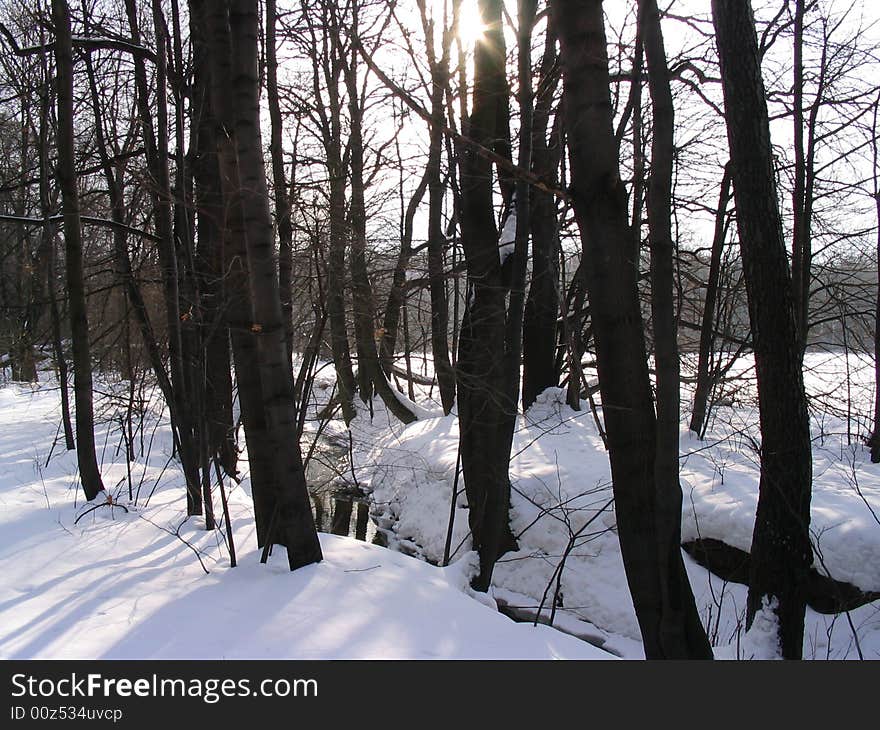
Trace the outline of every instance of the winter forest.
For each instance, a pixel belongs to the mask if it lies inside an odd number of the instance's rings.
[[[880,659],[880,9],[866,0],[0,0],[0,659],[349,659]]]

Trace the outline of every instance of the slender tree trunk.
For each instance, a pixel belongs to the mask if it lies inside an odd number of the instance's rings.
[[[154,126],[145,62],[141,55],[134,55],[135,87],[137,105],[150,178],[155,232],[159,240],[158,250],[161,268],[172,388],[176,402],[175,413],[179,455],[187,483],[187,510],[190,515],[201,514],[199,464],[190,415],[191,408],[183,359],[177,254],[175,246],[168,161],[169,156],[167,103],[165,96],[166,74],[166,38],[162,30],[163,20],[158,0],[153,0],[153,20],[157,31],[156,107],[157,115]],[[141,37],[135,0],[124,0],[133,43],[140,44]]]
[[[878,280],[875,304],[874,351],[875,363],[875,376],[874,425],[873,432],[868,442],[871,449],[871,463],[880,463],[880,192],[877,185],[877,162],[875,153],[875,189],[874,196],[878,228],[876,238],[876,258],[878,270]]]
[[[286,342],[290,361],[291,377],[293,377],[292,320],[293,229],[291,217],[292,213],[284,165],[283,146],[283,126],[277,77],[278,65],[276,47],[276,27],[277,19],[276,0],[265,0],[265,43],[267,100],[271,123],[270,152],[274,190],[275,212],[279,243],[279,286]]]
[[[628,582],[648,658],[711,658],[712,652],[701,623],[689,620],[696,612],[687,579],[681,560],[669,560],[668,512],[658,518],[657,505],[668,506],[681,496],[677,482],[658,482],[655,470],[657,431],[636,282],[637,266],[633,259],[632,234],[628,219],[626,194],[618,171],[618,149],[613,132],[604,22],[600,0],[555,0],[551,6],[561,46],[565,102],[565,121],[569,139],[573,208],[582,238],[588,291],[602,402],[612,474],[619,539]],[[658,560],[658,546],[664,547]]]
[[[794,164],[792,257],[792,279],[794,315],[801,349],[805,349],[808,323],[808,306],[809,292],[803,288],[805,283],[809,286],[809,277],[804,277],[805,257],[809,243],[806,237],[807,231],[805,216],[805,188],[806,166],[804,145],[803,74],[803,48],[804,0],[794,0],[795,11],[794,20],[793,55],[793,138],[795,159]]]
[[[79,200],[75,167],[73,110],[73,65],[70,14],[66,0],[52,0],[52,15],[56,33],[55,49],[57,76],[58,156],[57,175],[62,197],[68,300],[73,356],[76,417],[76,446],[81,482],[87,500],[92,500],[104,489],[95,453],[92,378],[86,298],[83,271],[83,254]]]
[[[385,308],[379,350],[380,362],[383,370],[389,378],[392,372],[402,312],[405,312],[407,292],[406,272],[412,253],[414,219],[428,185],[428,175],[426,171],[410,199],[405,211],[401,235],[401,246],[392,276],[392,280]]]
[[[345,260],[348,231],[346,217],[346,169],[343,139],[342,114],[339,86],[345,63],[340,35],[343,31],[338,20],[338,10],[334,3],[320,2],[320,17],[315,19],[323,25],[324,40],[321,42],[311,14],[304,2],[304,17],[314,50],[311,60],[313,65],[312,83],[320,124],[321,138],[325,153],[328,178],[329,249],[327,259],[326,288],[326,304],[330,333],[331,348],[337,379],[337,395],[345,422],[349,424],[356,414],[353,398],[356,386],[348,337],[345,294],[347,282]],[[322,76],[326,87],[326,99],[322,90]]]
[[[61,323],[57,294],[56,253],[56,225],[48,222],[41,230],[41,248],[46,254],[46,289],[49,306],[53,352],[58,374],[60,393],[63,431],[65,438],[65,446],[68,451],[76,449],[70,412],[68,382],[68,370],[62,342]],[[45,56],[41,59],[43,83],[40,88],[39,147],[39,170],[40,178],[39,189],[41,213],[44,219],[49,217],[52,207],[49,188],[49,118],[51,101],[47,60]]]
[[[809,537],[812,453],[801,362],[801,352],[794,315],[792,283],[786,256],[782,222],[778,206],[766,102],[753,15],[748,0],[729,1],[713,0],[712,9],[722,78],[740,242],[752,328],[761,424],[761,474],[756,518],[751,550],[747,627],[767,600],[778,620],[778,636],[783,658],[800,658],[802,654],[805,607],[804,589],[813,554]]]
[[[675,301],[675,247],[671,228],[674,143],[674,109],[657,0],[641,0],[639,8],[641,31],[647,65],[652,103],[653,130],[650,174],[647,197],[651,269],[651,295],[656,381],[657,434],[654,463],[655,517],[662,608],[660,638],[665,656],[672,657],[700,656],[707,648],[707,640],[684,567],[681,551],[681,529],[682,497],[679,478],[680,376]]]
[[[505,388],[511,395],[515,404],[519,400],[523,349],[523,332],[529,243],[531,228],[531,199],[529,182],[519,177],[514,184],[513,210],[516,216],[513,252],[509,259],[511,265],[508,303],[505,327],[505,361],[506,379]],[[518,0],[517,55],[518,100],[520,115],[520,123],[518,149],[518,165],[520,169],[530,170],[532,166],[532,149],[534,126],[534,94],[532,86],[531,44],[537,4],[536,0]],[[506,418],[508,454],[512,446],[515,414]]]
[[[13,380],[23,382],[37,382],[35,350],[35,331],[43,299],[41,293],[45,279],[41,272],[45,258],[39,249],[36,256],[31,255],[30,235],[26,227],[20,226],[18,236],[18,244],[15,249],[15,266],[14,285],[17,289],[20,312],[17,331],[15,330],[12,351],[11,372]],[[28,210],[28,179],[30,175],[29,153],[31,134],[31,125],[26,107],[23,103],[20,110],[19,145],[19,168],[20,172],[19,191],[14,202],[15,215],[26,217]]]
[[[349,423],[356,415],[353,399],[356,388],[348,339],[345,294],[346,283],[345,266],[346,237],[345,222],[345,177],[341,154],[328,155],[329,187],[329,249],[327,265],[327,305],[332,353],[337,376],[337,392],[345,422]],[[333,146],[339,151],[337,142],[332,142]]]
[[[873,195],[877,222],[876,245],[876,264],[878,273],[877,288],[875,303],[874,343],[874,423],[872,433],[868,440],[868,444],[871,450],[871,463],[880,463],[880,145],[878,145],[878,114],[880,114],[880,90],[878,90],[872,109],[872,129],[874,133],[872,141],[873,183]]]
[[[716,214],[709,269],[701,324],[698,357],[697,374],[692,415],[689,428],[701,438],[704,436],[709,393],[712,387],[709,366],[715,342],[715,312],[717,301],[722,256],[727,227],[727,209],[731,194],[731,180],[730,163],[724,169]]]
[[[451,28],[443,27],[440,57],[436,53],[434,38],[434,21],[428,19],[424,0],[419,0],[423,29],[425,33],[426,47],[431,76],[431,115],[427,169],[429,202],[428,217],[428,267],[431,304],[431,336],[433,363],[438,385],[442,407],[445,414],[451,412],[455,399],[455,373],[450,361],[448,334],[448,304],[444,255],[446,244],[443,228],[442,213],[446,190],[442,180],[441,160],[443,145],[443,128],[445,124],[444,98],[449,82],[449,60],[452,38]]]
[[[533,188],[530,193],[531,200],[530,217],[532,240],[532,264],[531,279],[525,307],[523,327],[523,363],[522,402],[524,410],[533,404],[537,395],[547,388],[555,386],[559,383],[559,371],[556,365],[557,341],[557,319],[559,311],[559,228],[556,201],[552,194]],[[556,39],[553,29],[548,28],[535,108],[532,135],[532,172],[555,186],[562,152],[561,131],[558,125],[562,114],[556,114],[548,143],[547,136],[552,103],[559,76],[557,66]]]
[[[363,114],[357,80],[356,51],[352,51],[351,61],[345,68],[344,73],[348,96],[350,119],[349,151],[351,179],[351,194],[349,215],[351,223],[350,263],[353,298],[355,334],[358,354],[360,398],[366,403],[372,396],[374,390],[382,399],[389,411],[405,424],[416,420],[415,415],[395,395],[380,365],[375,336],[374,303],[372,288],[369,279],[366,258],[367,241],[364,170],[364,151],[362,127]],[[355,9],[353,36],[357,36],[357,10]]]

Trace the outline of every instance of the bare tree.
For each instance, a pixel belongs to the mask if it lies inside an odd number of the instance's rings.
[[[792,281],[787,261],[773,165],[767,109],[756,30],[749,0],[713,1],[712,8],[722,78],[741,251],[752,326],[761,426],[761,472],[758,503],[751,550],[747,627],[766,600],[778,619],[778,636],[783,658],[800,658],[802,654],[805,605],[803,589],[813,556],[809,536],[812,456],[809,424],[801,363],[801,353],[794,316]]]
[[[229,311],[232,316],[247,318],[229,322],[237,332],[232,341],[242,402],[242,413],[248,440],[256,515],[265,563],[272,544],[285,545],[291,570],[323,559],[310,505],[297,433],[297,420],[275,260],[271,218],[268,206],[268,189],[261,144],[257,50],[259,20],[256,0],[229,0],[214,5],[209,12],[212,101],[220,126],[217,143],[223,193],[229,215],[227,222],[228,257],[246,290],[233,293],[241,302]],[[225,79],[233,79],[232,98],[225,91]]]
[[[56,34],[54,46],[57,72],[58,160],[56,171],[61,191],[64,222],[65,256],[74,371],[74,391],[76,410],[76,444],[81,483],[87,500],[94,499],[104,488],[95,454],[92,377],[86,298],[83,274],[83,258],[79,198],[77,187],[73,112],[73,62],[70,13],[66,0],[52,0],[52,16]]]
[[[682,499],[678,480],[657,479],[657,431],[636,282],[637,266],[634,257],[625,190],[618,170],[618,149],[613,130],[604,21],[600,1],[555,0],[551,6],[560,40],[574,212],[581,234],[603,412],[612,474],[619,539],[628,581],[642,635],[647,658],[711,658],[712,653],[694,602],[677,539],[681,522],[668,519]]]

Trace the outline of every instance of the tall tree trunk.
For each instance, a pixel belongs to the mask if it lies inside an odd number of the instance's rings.
[[[500,260],[493,205],[492,165],[488,159],[469,149],[464,152],[461,177],[462,195],[462,241],[467,262],[468,298],[460,332],[457,377],[462,465],[469,508],[469,520],[474,548],[479,553],[480,573],[471,583],[476,590],[488,591],[494,565],[498,558],[516,545],[509,523],[510,484],[509,480],[508,422],[516,416],[516,394],[508,391],[505,352],[506,318],[506,288]],[[499,129],[500,111],[507,107],[507,87],[504,68],[505,59],[500,0],[481,0],[480,8],[487,30],[474,49],[474,92],[468,134],[477,143],[490,147],[505,134]]]
[[[650,175],[647,196],[651,270],[651,295],[656,381],[657,434],[654,463],[655,495],[655,519],[662,605],[660,636],[665,656],[698,656],[706,650],[707,641],[684,567],[681,551],[681,529],[682,497],[679,477],[680,378],[675,299],[675,247],[671,228],[674,143],[674,109],[657,0],[640,0],[639,14],[652,103],[653,130]]]
[[[270,212],[260,130],[258,65],[257,61],[258,13],[256,0],[233,0],[225,7],[215,8],[211,16],[214,24],[211,51],[215,61],[212,70],[213,99],[223,126],[219,149],[228,204],[237,206],[229,222],[230,253],[246,259],[248,291],[252,310],[248,337],[255,341],[258,388],[261,395],[259,409],[264,419],[265,450],[248,452],[252,467],[257,460],[265,462],[256,469],[260,481],[251,480],[257,505],[257,492],[261,492],[259,511],[270,520],[263,526],[265,541],[262,561],[266,560],[272,543],[286,546],[290,570],[322,560],[322,554],[311,510],[297,434],[297,421],[283,325]],[[232,97],[223,103],[224,80],[232,78]],[[242,375],[241,365],[253,365],[253,360],[241,363],[236,352],[236,373]],[[254,403],[248,403],[250,414],[243,411],[246,426]],[[220,58],[229,52],[228,63]],[[253,445],[248,433],[249,449]]]
[[[878,271],[878,279],[875,303],[874,350],[875,364],[875,371],[874,384],[875,388],[874,409],[874,422],[873,431],[868,443],[871,449],[871,463],[880,463],[880,191],[877,184],[877,162],[875,153],[875,189],[874,196],[877,220],[876,249],[876,259]]]
[[[729,162],[724,169],[716,212],[708,275],[701,323],[696,380],[693,407],[689,428],[701,438],[705,432],[705,422],[708,405],[708,399],[712,386],[709,367],[715,340],[714,332],[716,324],[715,315],[724,242],[727,230],[727,209],[731,194],[731,170]]]
[[[45,258],[39,250],[35,258],[31,252],[30,233],[26,227],[20,226],[18,236],[18,244],[15,248],[15,266],[14,285],[17,289],[20,312],[17,329],[14,333],[11,351],[11,374],[13,380],[23,382],[37,382],[35,350],[35,331],[43,298],[39,292],[43,289],[44,279],[40,271]],[[19,145],[19,190],[14,202],[15,214],[24,218],[28,212],[28,180],[30,173],[29,153],[31,134],[31,126],[26,107],[23,103],[20,110]]]
[[[446,188],[442,180],[441,162],[445,121],[444,99],[449,82],[450,72],[449,67],[452,36],[452,29],[443,24],[440,57],[435,51],[435,19],[429,19],[426,9],[425,0],[418,0],[420,10],[431,77],[429,146],[427,168],[429,205],[427,238],[429,283],[431,303],[431,336],[433,363],[438,385],[442,407],[445,414],[451,412],[455,399],[455,373],[450,361],[448,334],[448,302],[444,255],[446,247],[442,218]]]
[[[186,391],[193,414],[191,418],[193,447],[202,470],[202,500],[204,504],[207,529],[213,529],[214,525],[212,501],[210,495],[210,469],[206,462],[209,457],[205,426],[206,405],[203,373],[204,351],[202,340],[205,329],[202,317],[201,293],[195,259],[195,224],[193,158],[198,130],[196,124],[187,124],[185,117],[187,100],[191,101],[191,85],[184,59],[179,7],[179,0],[171,0],[171,37],[169,41],[167,24],[158,3],[153,6],[154,32],[164,36],[166,48],[170,42],[169,67],[166,74],[172,95],[175,139],[175,170],[173,191],[173,233],[178,271],[181,351]],[[187,125],[189,129],[189,151],[186,140]]]
[[[379,351],[380,363],[387,376],[391,377],[401,318],[405,313],[407,291],[406,272],[412,253],[413,232],[415,215],[427,189],[429,176],[426,171],[406,206],[403,218],[401,234],[401,246],[392,275],[392,280],[384,312]]]
[[[665,509],[680,496],[677,482],[656,481],[657,432],[636,281],[637,274],[625,191],[618,172],[618,146],[614,137],[604,23],[601,0],[555,0],[551,6],[561,46],[565,102],[565,120],[569,143],[573,208],[581,233],[586,277],[616,508],[618,532],[626,574],[648,658],[711,658],[712,652],[701,623],[689,619],[696,614],[682,562],[669,560],[669,518],[657,514],[658,504]]]
[[[293,228],[291,217],[292,213],[284,165],[283,144],[283,127],[277,77],[278,65],[276,43],[276,27],[277,19],[276,0],[265,0],[265,45],[267,101],[271,123],[270,152],[274,190],[275,212],[279,243],[279,286],[284,327],[290,362],[291,376],[293,378],[292,321]]]
[[[62,342],[61,323],[57,294],[56,253],[56,224],[47,222],[41,230],[42,241],[41,248],[46,254],[46,289],[49,306],[53,352],[58,374],[63,428],[66,449],[70,451],[76,449],[70,412],[68,382],[68,370]],[[51,102],[50,95],[50,83],[47,59],[44,55],[41,60],[43,82],[40,87],[39,148],[39,172],[40,178],[39,189],[41,214],[44,219],[50,217],[52,205],[50,197],[49,182],[50,167],[49,158],[49,119]]]
[[[547,388],[555,386],[559,383],[559,372],[556,366],[557,338],[557,320],[559,309],[559,223],[555,197],[549,193],[533,188],[530,193],[531,199],[530,217],[532,240],[532,263],[531,280],[525,307],[523,327],[522,403],[525,410],[533,404],[537,395]],[[559,77],[557,66],[556,37],[552,28],[548,28],[534,115],[532,135],[532,172],[552,184],[556,185],[562,152],[561,131],[558,124],[562,114],[557,113],[551,130],[549,144],[547,137],[552,104]]]
[[[521,176],[515,181],[512,208],[516,218],[513,252],[509,258],[509,295],[505,328],[505,361],[506,379],[505,388],[516,403],[519,397],[523,348],[523,331],[529,244],[531,228],[531,207],[530,184]],[[534,97],[532,82],[531,44],[537,4],[536,0],[518,0],[517,57],[518,100],[520,115],[520,123],[518,147],[518,167],[523,170],[530,170],[532,166],[532,150],[534,123]],[[515,414],[506,419],[507,452],[512,447]]]
[[[208,450],[219,462],[228,476],[237,475],[237,454],[233,413],[233,396],[230,366],[230,334],[227,326],[225,264],[223,239],[225,214],[217,155],[217,119],[211,102],[211,73],[208,55],[209,23],[203,0],[190,0],[190,28],[193,52],[192,124],[195,129],[195,156],[193,165],[197,236],[196,260],[195,269],[200,293],[202,334],[201,343],[203,361],[204,395]]]
[[[811,481],[811,443],[798,336],[794,315],[792,288],[775,182],[767,109],[753,15],[749,0],[713,0],[712,9],[722,78],[740,242],[752,329],[761,425],[761,472],[758,503],[751,549],[747,626],[751,624],[763,601],[769,601],[778,621],[778,636],[783,658],[800,658],[802,654],[805,605],[804,588],[813,556],[809,536]]]
[[[805,349],[808,329],[808,310],[809,290],[804,288],[809,286],[809,276],[804,274],[809,243],[805,215],[805,200],[806,166],[804,144],[804,124],[803,93],[804,89],[803,60],[804,0],[793,0],[795,5],[793,46],[793,142],[795,159],[794,164],[792,254],[792,262],[791,266],[794,314],[801,350]]]
[[[55,49],[57,76],[58,156],[57,173],[62,199],[68,296],[74,371],[74,390],[76,413],[76,448],[81,482],[87,500],[92,500],[104,489],[95,453],[92,379],[86,296],[83,272],[83,254],[79,200],[75,167],[73,110],[73,65],[70,14],[66,0],[52,0],[52,15],[56,33]]]
[[[880,145],[878,145],[878,116],[880,116],[880,89],[872,107],[872,129],[874,133],[872,141],[873,183],[873,194],[877,223],[875,260],[877,268],[877,288],[875,302],[874,344],[874,421],[872,433],[868,440],[868,444],[871,450],[871,463],[880,463]]]

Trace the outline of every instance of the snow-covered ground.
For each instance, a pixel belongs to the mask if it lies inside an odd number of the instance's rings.
[[[230,489],[229,501],[239,565],[232,569],[221,531],[205,532],[201,518],[186,519],[181,475],[170,455],[167,425],[148,410],[134,463],[126,465],[112,393],[125,391],[124,384],[101,383],[97,440],[105,486],[129,511],[105,505],[88,513],[77,482],[75,455],[56,445],[60,412],[57,386],[49,377],[38,386],[0,385],[0,658],[367,658],[637,658],[643,655],[617,542],[607,457],[590,408],[571,411],[559,390],[547,391],[518,423],[512,462],[512,525],[521,550],[501,559],[489,597],[472,594],[466,577],[472,566],[462,481],[451,536],[452,564],[441,569],[455,479],[457,418],[439,416],[424,387],[417,390],[421,419],[406,428],[392,419],[378,401],[352,422],[353,466],[342,477],[371,493],[371,512],[391,550],[351,538],[322,534],[325,562],[289,573],[282,553],[260,566],[247,479]],[[850,394],[862,413],[847,412],[843,357],[816,354],[808,358],[814,441],[813,536],[823,560],[818,570],[867,590],[880,591],[880,465],[872,465],[859,438],[872,402],[871,369],[866,361],[850,361]],[[739,390],[716,413],[702,442],[682,429],[683,538],[711,537],[748,550],[757,498],[757,414],[747,360],[742,362]],[[684,554],[689,576],[718,659],[766,655],[767,621],[759,618],[748,636],[744,630],[746,587],[711,575]],[[880,601],[835,616],[806,611],[805,658],[880,658]],[[558,629],[512,621],[497,610],[534,616],[539,606]],[[329,368],[316,382],[316,407],[323,405],[333,386]],[[323,432],[338,443],[349,442],[342,423],[333,420]]]
[[[554,625],[582,636],[598,637],[605,648],[624,657],[643,657],[637,621],[629,596],[616,532],[607,456],[592,413],[585,402],[579,412],[567,407],[562,390],[549,390],[518,422],[512,458],[512,527],[521,550],[501,558],[493,577],[495,598],[502,602],[549,618],[556,597]],[[880,591],[880,465],[872,465],[860,438],[873,403],[872,364],[850,357],[850,394],[863,413],[847,413],[844,357],[811,352],[806,359],[806,383],[811,399],[814,451],[811,529],[819,572],[867,591]],[[714,413],[704,441],[681,426],[681,481],[683,492],[682,539],[713,538],[745,551],[750,548],[758,488],[758,415],[749,359],[745,357],[733,372],[736,392]],[[421,421],[391,433],[384,427],[362,459],[361,471],[372,476],[374,516],[393,547],[439,564],[443,560],[455,472],[458,423],[454,415]],[[760,621],[749,638],[745,636],[746,586],[717,578],[683,554],[697,603],[718,658],[752,657],[763,654]],[[825,615],[808,608],[803,656],[817,659],[880,658],[880,602],[876,601],[844,614]],[[451,545],[459,554],[469,548],[465,494],[460,482]],[[688,407],[691,394],[685,390],[682,403]]]
[[[353,538],[321,534],[324,562],[290,573],[283,553],[272,556],[267,565],[260,565],[247,480],[228,495],[239,566],[230,569],[227,550],[219,532],[206,532],[199,518],[186,519],[181,476],[170,457],[167,428],[158,426],[148,458],[136,460],[131,469],[136,505],[128,497],[128,472],[123,451],[116,452],[118,431],[112,422],[99,425],[97,437],[104,484],[126,508],[103,506],[90,512],[77,483],[75,454],[56,448],[46,464],[59,424],[58,388],[48,381],[35,388],[11,384],[0,387],[0,658],[417,658],[596,659],[613,657],[589,644],[547,627],[516,623],[468,595],[468,559],[444,569]],[[144,444],[149,444],[153,422],[148,418]],[[107,398],[100,398],[99,410],[108,411]]]

